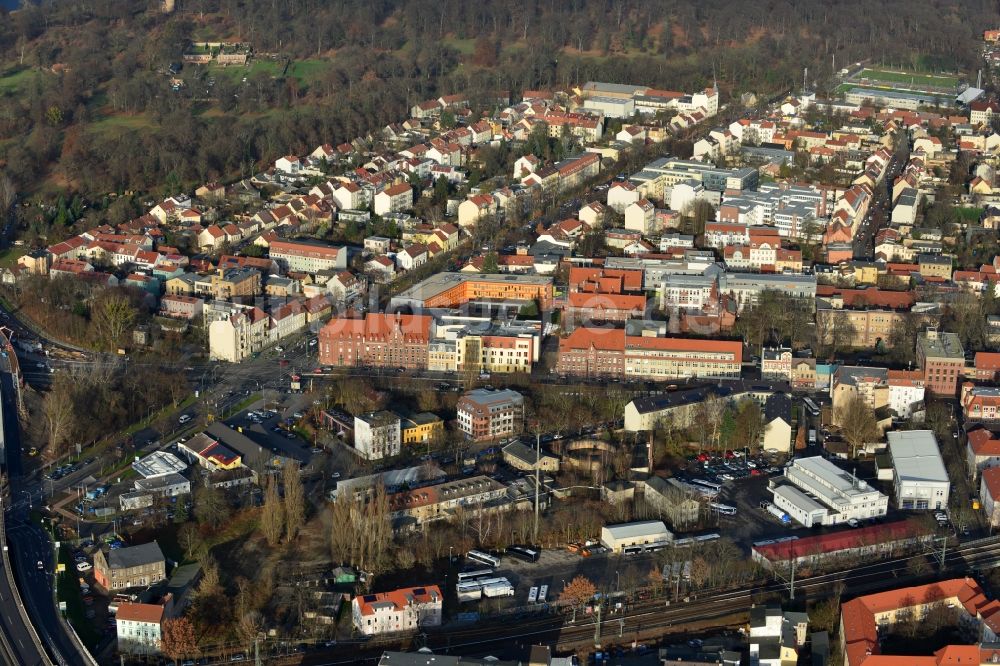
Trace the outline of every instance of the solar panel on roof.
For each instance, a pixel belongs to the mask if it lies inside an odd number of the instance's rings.
[[[365,602],[370,603],[374,603],[377,599],[377,595],[365,595],[363,598]]]

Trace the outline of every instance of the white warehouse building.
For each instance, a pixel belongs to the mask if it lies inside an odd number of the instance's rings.
[[[634,549],[641,550],[650,547],[660,547],[668,544],[673,541],[673,536],[662,521],[642,521],[604,526],[601,533],[601,544],[616,553],[630,552]]]
[[[888,497],[866,483],[820,456],[794,459],[786,465],[784,476],[771,482],[774,504],[805,526],[842,524],[852,519],[867,520],[883,516],[887,513]]]
[[[927,430],[888,432],[888,443],[893,465],[894,487],[898,508],[904,510],[942,510],[947,508],[949,498],[950,482],[937,441],[932,431]]]

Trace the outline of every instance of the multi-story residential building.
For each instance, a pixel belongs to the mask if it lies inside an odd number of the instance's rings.
[[[855,476],[822,457],[795,458],[786,465],[784,476],[772,482],[770,489],[774,496],[774,504],[804,526],[842,524],[851,519],[866,520],[886,515],[888,505],[888,497]]]
[[[916,348],[917,365],[923,370],[926,389],[932,394],[942,396],[956,396],[959,379],[963,374],[965,365],[964,350],[958,335],[953,333],[941,332],[932,327],[918,336]]]
[[[476,389],[463,395],[459,400],[457,406],[457,417],[459,430],[469,438],[476,441],[487,441],[500,439],[519,433],[523,427],[524,413],[523,397],[514,390],[499,390]]]
[[[414,369],[425,369],[428,365],[428,352],[433,322],[432,317],[425,315],[391,314],[368,313],[364,319],[336,318],[327,323],[319,333],[319,362],[323,365],[337,366],[400,367]]]
[[[981,503],[984,511],[987,515],[989,524],[992,529],[1000,526],[1000,467],[993,467],[984,470],[981,477],[979,494]]]
[[[119,604],[115,616],[115,621],[117,637],[117,647],[120,653],[128,654],[155,655],[160,653],[162,634],[162,624],[165,617],[166,605],[162,603],[136,603],[126,602]],[[171,605],[169,598],[167,605]]]
[[[841,605],[840,622],[840,651],[845,666],[883,666],[891,664],[905,664],[909,666],[942,666],[946,664],[973,664],[992,663],[994,651],[988,648],[988,642],[996,635],[993,629],[1000,619],[996,601],[988,598],[976,580],[970,577],[941,580],[919,586],[894,589],[855,598]],[[880,639],[884,635],[897,634],[897,624],[923,621],[932,610],[946,607],[953,614],[947,628],[956,630],[963,629],[967,635],[982,636],[985,645],[976,644],[966,645],[959,644],[943,645],[933,652],[917,650],[908,645],[904,655],[884,654]]]
[[[403,182],[388,187],[375,195],[373,199],[373,210],[375,214],[383,216],[392,213],[404,211],[413,207],[413,190],[409,183]]]
[[[992,352],[976,352],[974,359],[974,369],[970,378],[978,381],[989,382],[997,382],[1000,377],[1000,353]]]
[[[411,445],[442,441],[444,435],[444,421],[436,415],[430,412],[422,412],[403,417],[400,424],[402,445]]]
[[[393,297],[390,304],[393,309],[408,306],[415,308],[455,308],[470,302],[505,303],[537,302],[543,310],[551,307],[553,296],[553,281],[551,277],[534,275],[496,274],[474,274],[445,272],[436,274]]]
[[[243,268],[233,268],[219,269],[210,277],[210,296],[218,300],[231,300],[239,298],[250,298],[261,293],[261,275],[255,268],[247,267]]]
[[[235,310],[209,322],[209,351],[211,359],[237,363],[262,350],[269,340],[270,318],[264,311],[256,307]]]
[[[418,526],[432,521],[452,519],[455,510],[461,507],[466,511],[476,513],[510,509],[511,503],[501,501],[507,497],[507,488],[501,483],[486,476],[474,476],[414,489],[401,490],[389,496],[390,517],[395,521],[402,519],[408,519]]]
[[[1000,439],[992,432],[979,426],[967,432],[966,462],[970,476],[973,480],[986,469],[1000,466]],[[999,494],[996,498],[1000,499]]]
[[[566,296],[566,306],[563,318],[563,328],[573,328],[577,323],[586,324],[593,322],[623,322],[628,319],[641,317],[645,314],[646,296],[642,294],[619,294],[572,292]]]
[[[816,297],[816,275],[753,274],[749,273],[725,273],[720,276],[719,289],[721,293],[734,299],[739,310],[748,305],[756,303],[759,296],[765,291],[774,291],[789,297],[799,298],[811,303]]]
[[[859,396],[870,409],[875,410],[888,406],[890,393],[888,382],[888,370],[881,368],[854,366],[840,366],[835,371],[830,382],[830,394],[832,399],[834,424],[839,425],[841,411],[848,405],[854,396]]]
[[[674,308],[700,310],[717,304],[719,300],[718,283],[715,274],[668,274],[663,277],[659,294],[661,306],[664,310]]]
[[[391,411],[382,410],[361,415],[354,417],[354,447],[358,454],[367,460],[375,460],[398,455],[401,449],[401,419]]]
[[[622,329],[601,329],[581,327],[560,340],[557,373],[578,376],[599,376],[664,379],[692,377],[739,378],[741,372],[742,356],[742,344],[736,341],[630,336]]]
[[[992,387],[980,387],[968,382],[963,384],[960,398],[965,420],[980,423],[990,424],[1000,422],[1000,388]]]
[[[910,418],[917,410],[923,406],[925,393],[923,373],[916,370],[911,371],[901,370],[889,370],[887,374],[889,390],[889,408],[893,410],[898,417],[906,419]]]
[[[910,320],[927,321],[929,316],[918,311],[875,308],[833,308],[822,300],[817,303],[816,318],[817,334],[822,344],[848,348],[874,348],[878,346],[892,348],[892,332],[905,325]]]
[[[420,587],[404,588],[388,592],[355,596],[352,602],[352,615],[354,628],[360,633],[369,636],[415,630],[420,628],[440,626],[442,621],[443,596],[437,585]]]
[[[888,444],[893,466],[893,479],[897,505],[900,510],[938,510],[947,509],[949,496],[950,482],[937,441],[932,431],[927,430],[888,432]]]
[[[348,256],[348,249],[341,247],[336,247],[316,242],[292,241],[275,239],[269,242],[269,257],[280,265],[284,270],[303,272],[314,274],[326,270],[343,270],[347,268]]]
[[[99,549],[94,556],[94,573],[97,584],[107,590],[112,591],[138,587],[147,587],[165,579],[166,575],[166,560],[156,541],[144,544],[111,550],[105,553],[104,549]]]
[[[778,348],[776,349],[764,349],[761,356],[761,377],[765,380],[770,380],[785,381],[791,383],[793,355],[790,349],[786,348]]]
[[[203,299],[191,296],[181,295],[165,295],[161,298],[160,305],[160,313],[168,317],[191,320],[201,316],[204,303]]]

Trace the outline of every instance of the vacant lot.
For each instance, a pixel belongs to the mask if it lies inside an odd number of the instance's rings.
[[[861,73],[861,78],[889,83],[910,84],[915,86],[954,87],[958,86],[958,77],[947,75],[922,74],[914,72],[871,69],[864,69]]]

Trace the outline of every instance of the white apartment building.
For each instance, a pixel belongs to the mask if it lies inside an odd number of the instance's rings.
[[[922,376],[916,378],[916,373],[890,371],[888,375],[889,395],[889,407],[901,418],[910,418],[917,407],[923,404],[925,397],[924,382]]]
[[[888,444],[893,463],[894,488],[898,507],[903,510],[942,510],[947,508],[949,496],[950,482],[937,441],[932,431],[928,430],[888,432]]]
[[[786,465],[784,477],[772,482],[771,489],[774,496],[774,504],[804,526],[841,524],[851,519],[864,520],[885,516],[888,505],[888,497],[847,471],[843,470],[824,458],[816,456],[795,459]]]
[[[115,618],[116,631],[119,651],[124,654],[156,655],[160,653],[161,629],[165,609],[163,605],[157,604],[133,603],[121,603],[118,608]]]
[[[661,308],[699,309],[718,303],[718,296],[715,275],[708,275],[669,274],[664,276],[660,293]]]
[[[362,634],[369,636],[411,631],[426,627],[441,626],[443,596],[437,585],[430,585],[423,587],[404,588],[388,592],[358,596],[352,600],[352,616],[355,629]]]
[[[354,417],[354,445],[358,454],[368,460],[375,460],[398,455],[401,449],[401,423],[399,418],[395,413],[384,411],[374,412]]]

